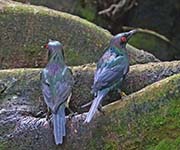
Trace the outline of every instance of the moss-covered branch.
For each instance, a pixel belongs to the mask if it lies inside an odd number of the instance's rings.
[[[31,113],[35,115],[40,111],[46,112],[46,106],[43,101],[43,98],[41,92],[39,74],[41,69],[15,69],[11,70],[0,70],[0,91],[4,91],[0,95],[1,100],[0,101],[0,108],[4,108],[11,107],[12,110],[16,110],[25,111]],[[139,90],[148,85],[160,80],[164,78],[180,72],[180,63],[178,60],[173,62],[150,63],[148,64],[131,66],[130,71],[123,85],[123,91],[128,94],[132,93]],[[83,65],[85,66],[72,67],[73,72],[74,76],[76,82],[74,86],[73,94],[70,105],[73,110],[79,112],[83,112],[89,108],[83,109],[80,108],[81,105],[85,104],[93,99],[93,95],[91,93],[91,85],[92,87],[95,65]],[[120,98],[120,94],[116,91],[113,91],[106,97],[105,104],[111,102]]]
[[[101,28],[87,21],[76,16],[46,8],[44,7],[28,5],[4,0],[1,0],[0,6],[1,4],[0,23],[1,40],[0,51],[0,68],[41,67],[46,63],[46,51],[41,49],[41,46],[45,44],[48,39],[55,39],[60,41],[63,43],[65,52],[66,60],[69,65],[78,65],[88,63],[96,62],[102,54],[105,48],[109,43],[112,36],[108,31]],[[140,51],[132,46],[128,46],[128,50],[131,55],[131,64],[140,63],[144,63],[158,61],[155,57],[148,53]]]
[[[118,101],[104,107],[105,115],[98,113],[90,124],[84,125],[83,122],[85,114],[79,115],[67,120],[67,135],[64,141],[64,144],[60,146],[55,146],[53,138],[51,125],[43,119],[35,118],[34,117],[17,114],[10,114],[10,110],[1,111],[1,116],[6,113],[6,118],[3,118],[0,123],[1,131],[5,136],[1,138],[0,144],[1,149],[38,149],[40,150],[45,148],[54,150],[55,149],[88,149],[106,149],[104,150],[113,149],[113,150],[120,149],[130,149],[134,148],[139,149],[149,149],[147,148],[155,149],[155,147],[162,146],[163,144],[167,145],[168,142],[174,141],[174,144],[169,145],[170,149],[179,148],[180,134],[179,130],[180,100],[180,74],[178,74],[148,86],[140,91],[131,95],[126,97],[124,101]]]

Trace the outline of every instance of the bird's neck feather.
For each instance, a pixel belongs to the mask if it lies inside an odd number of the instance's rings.
[[[117,45],[113,45],[111,48],[117,53],[125,55],[129,55],[127,53],[126,47],[124,46]]]
[[[51,53],[48,58],[49,63],[53,62],[54,63],[58,63],[56,64],[60,63],[60,64],[64,63],[64,57],[61,52],[53,52],[55,53]]]
[[[120,44],[118,40],[117,39],[113,39],[110,43],[110,47],[117,50],[118,51],[122,53],[127,53],[126,48],[126,43],[124,44]]]

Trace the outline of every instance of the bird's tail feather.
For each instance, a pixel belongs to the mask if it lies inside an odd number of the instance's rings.
[[[65,128],[66,119],[65,118],[65,107],[66,106],[62,105],[58,108],[58,110],[56,114],[53,114],[53,118],[54,132],[55,142],[58,146],[58,144],[62,144],[63,142],[63,135],[64,137],[66,133]]]
[[[105,95],[109,92],[104,90],[99,92],[98,93],[98,94],[96,98],[94,99],[90,109],[88,113],[84,122],[85,123],[89,123],[92,119],[94,115],[98,108],[98,107],[100,104]]]

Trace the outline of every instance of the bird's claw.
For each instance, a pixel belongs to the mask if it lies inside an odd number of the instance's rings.
[[[120,93],[122,97],[126,97],[127,96],[125,92],[121,91],[121,93]]]
[[[50,119],[50,115],[47,114],[46,117],[46,121],[49,121]]]
[[[104,115],[105,115],[105,111],[102,109],[102,105],[101,104],[98,108],[98,111]]]
[[[77,115],[77,112],[73,112],[68,106],[67,108],[69,111],[70,112],[69,117],[70,119],[76,115]]]
[[[51,114],[49,107],[46,115],[46,121],[49,121],[50,119],[50,112]]]
[[[126,93],[120,90],[118,91],[120,94],[121,99],[122,99],[127,96]]]
[[[36,113],[35,116],[36,117],[42,118],[45,117],[45,113],[42,111],[40,111]]]
[[[71,113],[68,115],[70,119],[74,117],[76,114],[77,116],[77,112],[73,113],[75,112]]]
[[[81,106],[81,108],[84,108],[90,106],[92,103],[92,101],[89,102]]]

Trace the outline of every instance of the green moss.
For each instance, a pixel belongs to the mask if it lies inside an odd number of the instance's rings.
[[[87,63],[97,62],[100,57],[103,53],[105,48],[109,43],[112,36],[108,31],[101,28],[85,20],[75,16],[65,13],[38,6],[25,5],[18,3],[8,3],[4,6],[1,14],[0,15],[0,32],[2,33],[1,40],[2,44],[0,46],[0,59],[1,69],[7,68],[22,67],[43,67],[46,62],[46,52],[44,49],[42,50],[41,46],[47,43],[48,39],[53,39],[61,41],[64,46],[66,61],[67,65],[79,65]],[[139,60],[138,50],[132,47],[127,46],[128,51],[134,56],[130,61],[131,64],[139,63],[143,63],[151,61],[155,61],[155,58],[149,59],[150,57],[143,56],[143,60]],[[92,19],[93,15],[88,13],[88,18]]]
[[[79,10],[79,13],[77,13],[81,15],[81,16],[89,21],[93,21],[95,19],[96,15],[96,9],[92,8],[94,7],[88,7],[90,6],[83,8],[80,4],[77,10]]]
[[[118,143],[117,145],[116,141],[107,141],[104,146],[104,150],[118,150]]]
[[[39,66],[44,66],[45,61],[44,57],[46,53],[45,51],[41,49],[41,46],[45,44],[48,39],[55,39],[59,40],[63,43],[67,62],[70,65],[76,65],[93,62],[97,61],[102,54],[104,48],[109,42],[109,40],[111,37],[110,33],[85,20],[79,18],[65,13],[59,12],[45,8],[41,7],[18,4],[10,4],[5,7],[3,12],[0,16],[0,30],[3,35],[1,40],[4,44],[0,46],[1,59],[3,58],[2,68],[9,67],[16,67],[20,66],[27,67],[25,66],[34,67],[36,63],[38,67]],[[15,59],[14,55],[18,56]],[[16,66],[15,66],[14,62],[16,61]],[[83,58],[86,57],[86,59]]]
[[[176,52],[176,50],[168,43],[159,38],[149,34],[143,33],[139,33],[134,36],[133,36],[129,42],[129,43],[138,48],[141,49],[145,50],[153,54],[157,57],[162,60],[171,60],[174,56]]]
[[[30,108],[32,113],[35,114],[41,110],[45,110],[46,106],[44,103],[42,95],[40,80],[40,73],[41,69],[29,69],[25,68],[27,69],[17,69],[1,70],[0,73],[0,91],[3,90],[3,87],[8,87],[8,89],[6,89],[4,93],[0,93],[0,108],[5,108],[10,105],[8,103],[12,103],[19,106],[21,102],[26,106],[29,107],[25,109]],[[73,96],[71,100],[70,107],[76,112],[81,112],[84,110],[79,107],[82,105],[86,103],[92,99],[93,97],[90,91],[91,91],[91,85],[93,78],[93,73],[92,71],[90,72],[81,66],[82,67],[74,67],[72,68],[76,82],[76,83],[73,88]],[[89,80],[86,79],[87,75],[89,78]],[[23,100],[24,98],[26,101],[25,103]]]
[[[53,9],[63,11],[72,13],[88,20],[89,21],[93,21],[95,19],[97,8],[96,10],[96,6],[95,3],[97,2],[91,1],[87,1],[77,0],[76,2],[72,2],[71,0],[71,5],[67,4],[69,3],[65,1],[54,0],[50,1],[46,0],[29,0],[30,3],[34,5],[37,5],[46,6]],[[20,2],[26,2],[23,0],[14,0]]]
[[[161,141],[155,146],[148,149],[149,150],[179,150],[180,148],[180,137],[176,139],[171,140],[173,139],[165,139]]]
[[[6,105],[10,102],[19,106],[19,103],[23,102],[22,103],[28,106],[31,104],[32,106],[36,106],[32,109],[32,113],[40,111],[38,110],[43,108],[43,101],[40,101],[41,94],[40,81],[39,83],[40,74],[40,70],[42,69],[13,69],[11,70],[2,70],[0,74],[0,83],[5,85],[7,88],[5,92],[0,94],[0,99],[1,97],[0,104],[0,108],[6,107]],[[25,103],[24,101],[23,103],[24,99],[28,100]]]
[[[0,150],[7,150],[8,146],[3,142],[0,142]]]
[[[73,143],[65,143],[66,147],[71,149],[77,146],[82,145],[83,148],[92,150],[101,149],[122,149],[126,150],[133,149],[140,149],[145,150],[158,149],[162,148],[168,143],[169,147],[175,149],[179,150],[180,134],[180,120],[179,122],[180,114],[180,74],[178,74],[153,84],[136,93],[133,94],[124,99],[124,101],[118,101],[111,104],[112,105],[104,107],[105,114],[93,119],[92,123],[86,126],[80,123],[78,129],[78,134],[71,137],[73,135],[68,133],[67,138],[71,140],[73,139]],[[28,134],[27,138],[20,137],[21,140],[14,142],[12,140],[12,146],[14,149],[14,145],[20,145],[23,149],[31,143],[33,148],[33,142],[39,143],[38,139],[34,139],[34,136]],[[35,110],[38,110],[40,108],[36,105],[40,103],[38,99],[37,102],[32,104],[35,106]],[[6,71],[4,71],[9,79],[12,75]],[[31,84],[30,89],[36,86]],[[16,87],[12,92],[17,91]],[[23,71],[19,71],[19,76]],[[21,100],[17,102],[21,104]],[[42,145],[46,144],[46,140]],[[23,101],[23,105],[24,103],[27,101]],[[68,127],[71,129],[71,125]],[[78,141],[83,140],[80,142]]]
[[[167,81],[165,79],[162,83],[154,84],[157,86],[151,86],[146,89],[145,92],[139,92],[138,96],[135,95],[131,97],[131,101],[128,101],[117,104],[111,105],[111,108],[108,107],[108,112],[106,112],[106,119],[102,116],[97,123],[101,128],[95,129],[93,137],[95,137],[96,144],[96,148],[100,148],[97,146],[103,144],[108,148],[112,148],[117,145],[117,147],[127,150],[132,149],[158,149],[165,147],[167,143],[170,146],[166,149],[179,149],[180,127],[179,119],[180,117],[180,96],[179,85],[180,81],[179,79],[180,75],[169,77],[172,79]],[[113,145],[110,141],[116,142]],[[169,142],[164,142],[167,138]],[[111,143],[109,145],[107,141]]]

